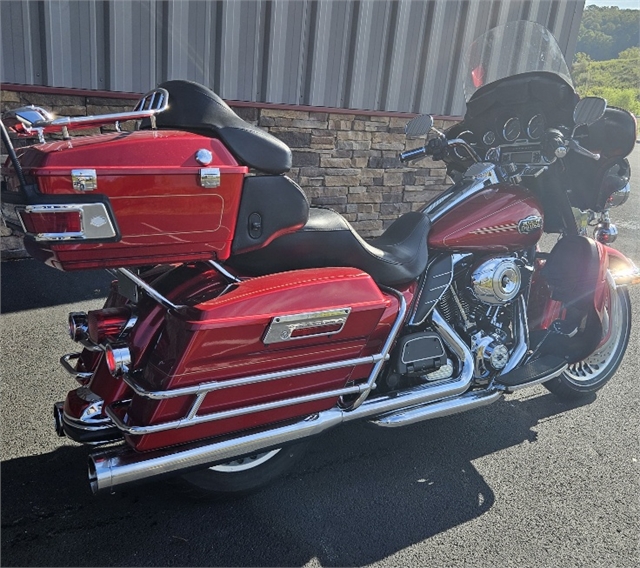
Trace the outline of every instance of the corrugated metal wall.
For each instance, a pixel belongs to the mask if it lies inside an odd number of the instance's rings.
[[[166,79],[187,78],[208,85],[225,99],[361,109],[459,114],[464,110],[460,58],[466,47],[485,30],[507,21],[522,19],[537,21],[550,29],[571,58],[585,0],[362,0],[358,1],[306,0],[232,0],[220,1],[184,0],[18,1],[0,1],[1,39],[0,78],[1,82],[116,91],[144,92]]]

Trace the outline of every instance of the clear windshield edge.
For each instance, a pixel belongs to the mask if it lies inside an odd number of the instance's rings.
[[[561,49],[552,34],[539,23],[528,21],[513,21],[489,30],[474,41],[467,50],[465,60],[465,79],[464,84],[465,98],[467,102],[478,89],[507,77],[531,72],[542,71],[558,75],[571,86],[573,85],[569,70]]]

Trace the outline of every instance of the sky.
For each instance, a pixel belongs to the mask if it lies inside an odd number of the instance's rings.
[[[586,0],[586,5],[609,6],[616,6],[622,9],[640,9],[640,0]]]

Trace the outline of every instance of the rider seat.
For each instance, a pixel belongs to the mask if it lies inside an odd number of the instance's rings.
[[[348,222],[338,213],[330,209],[311,207],[307,224],[297,232],[281,236],[263,248],[243,254],[233,256],[227,261],[228,265],[247,275],[258,276],[298,269],[330,267],[355,267],[367,272],[379,285],[394,286],[408,283],[414,280],[427,268],[427,237],[430,226],[430,219],[425,213],[413,212],[402,215],[379,237],[368,242],[362,239]]]

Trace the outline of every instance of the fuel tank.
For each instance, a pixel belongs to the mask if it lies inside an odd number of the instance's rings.
[[[456,251],[512,252],[535,245],[541,237],[543,228],[543,210],[537,199],[527,189],[517,185],[497,184],[486,188],[470,198],[462,202],[433,223],[428,239],[429,248]]]

